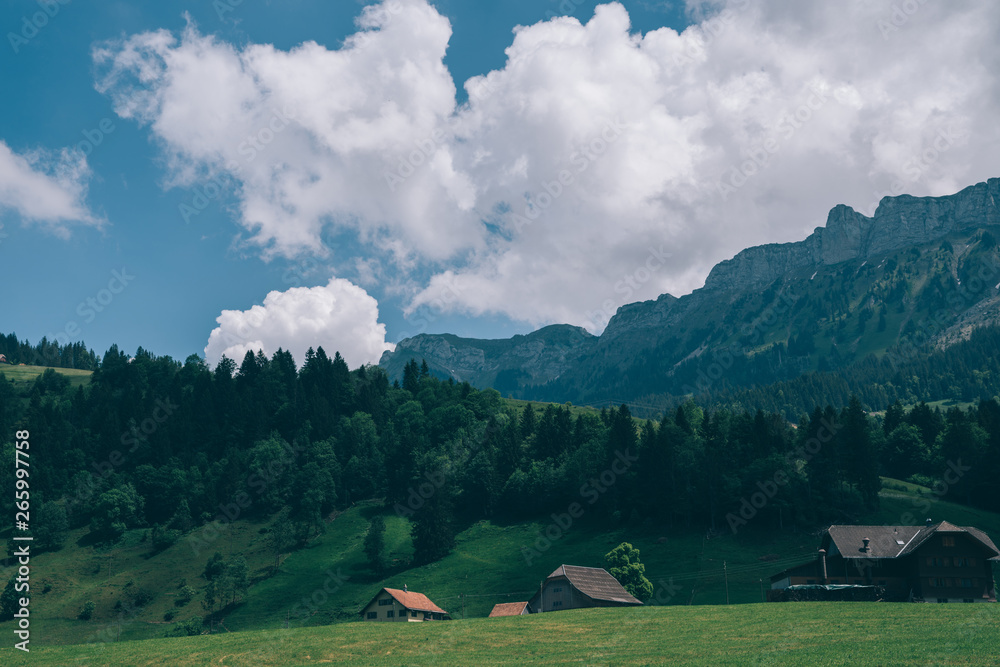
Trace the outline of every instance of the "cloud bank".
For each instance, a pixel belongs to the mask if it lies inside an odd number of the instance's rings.
[[[147,125],[169,159],[172,185],[190,186],[222,172],[235,180],[246,241],[267,257],[330,253],[322,238],[328,232],[355,234],[370,254],[405,278],[410,313],[430,307],[476,315],[496,312],[534,325],[567,321],[599,332],[619,305],[669,292],[680,294],[700,286],[712,265],[751,244],[802,239],[839,202],[869,213],[886,194],[942,195],[997,174],[998,96],[1000,5],[962,0],[948,3],[898,2],[803,3],[786,0],[688,1],[694,24],[679,34],[668,27],[638,35],[620,3],[602,4],[586,22],[564,16],[515,30],[504,67],[463,83],[469,100],[461,104],[443,58],[451,36],[451,23],[425,0],[388,0],[363,10],[356,33],[337,49],[309,42],[285,52],[268,45],[230,46],[190,25],[179,37],[164,31],[143,33],[97,47],[98,89],[110,96],[119,115]]]

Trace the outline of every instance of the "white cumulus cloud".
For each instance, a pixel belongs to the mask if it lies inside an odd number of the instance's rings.
[[[308,349],[322,347],[331,358],[337,350],[352,368],[378,361],[382,353],[394,347],[385,341],[385,325],[378,322],[378,302],[363,289],[344,279],[333,278],[327,285],[309,288],[296,286],[284,292],[272,291],[266,297],[262,305],[254,305],[248,311],[224,310],[217,319],[219,326],[212,331],[204,351],[208,363],[214,366],[224,355],[240,364],[247,351],[255,353],[260,349],[269,357],[279,348],[291,352],[297,364],[302,365]]]
[[[78,151],[67,149],[60,151],[35,150],[20,154],[13,151],[4,141],[0,140],[0,209],[7,208],[13,210],[26,222],[37,223],[62,236],[67,236],[70,224],[80,224],[100,226],[101,221],[90,212],[85,202],[91,172],[84,155]]]
[[[285,52],[268,45],[231,46],[190,26],[178,37],[163,31],[134,35],[95,49],[100,89],[111,97],[119,114],[147,125],[168,156],[173,184],[186,185],[223,171],[239,182],[240,223],[264,255],[328,254],[324,233],[353,233],[393,280],[404,282],[411,314],[425,308],[476,315],[498,313],[536,325],[564,321],[599,331],[618,306],[668,291],[678,295],[700,286],[712,265],[753,244],[798,240],[823,223],[830,208],[842,202],[869,213],[885,194],[943,195],[997,174],[1000,52],[1000,4],[965,0],[937,4],[880,0],[805,3],[789,0],[688,0],[694,24],[680,33],[667,27],[637,34],[621,3],[602,4],[586,21],[564,16],[515,29],[504,67],[463,82],[469,101],[458,104],[455,84],[443,61],[453,28],[427,0],[390,0],[363,10],[357,33],[333,50],[310,41]]]

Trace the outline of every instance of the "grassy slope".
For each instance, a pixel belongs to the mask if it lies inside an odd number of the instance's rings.
[[[169,665],[178,667],[213,664],[233,666],[302,665],[476,665],[534,664],[557,665],[646,665],[676,663],[691,665],[995,665],[1000,651],[1000,608],[996,605],[930,605],[851,603],[789,603],[729,606],[659,607],[632,609],[589,609],[523,617],[415,624],[341,624],[330,627],[264,631],[101,645],[35,648],[29,656],[11,648],[0,649],[0,661],[7,665]]]
[[[0,374],[19,387],[32,383],[47,370],[47,367],[39,366],[16,366],[0,364]],[[62,368],[54,368],[55,371],[69,378],[71,386],[85,385],[89,383],[92,371]]]
[[[803,532],[743,532],[708,538],[703,534],[650,526],[605,530],[579,521],[529,564],[523,556],[522,547],[530,548],[549,522],[502,525],[482,521],[461,532],[455,552],[433,565],[404,569],[412,553],[407,521],[391,514],[387,520],[387,543],[396,568],[381,581],[370,575],[361,546],[369,518],[380,509],[372,504],[354,507],[330,522],[326,534],[307,547],[284,558],[277,576],[268,577],[273,558],[266,545],[265,525],[239,521],[230,532],[197,555],[184,540],[156,556],[148,557],[148,545],[139,542],[140,530],[131,534],[127,546],[115,552],[108,579],[108,555],[77,543],[83,532],[77,531],[62,552],[37,555],[32,561],[34,644],[81,643],[118,635],[118,615],[113,603],[125,597],[125,584],[154,591],[157,597],[140,614],[122,616],[122,640],[161,637],[167,627],[162,615],[172,609],[182,579],[199,589],[205,583],[199,575],[212,552],[245,554],[256,582],[244,602],[225,615],[223,627],[234,632],[281,628],[287,618],[291,627],[313,626],[357,619],[357,611],[384,584],[424,592],[456,618],[465,618],[484,617],[495,603],[528,599],[545,576],[562,563],[603,567],[603,555],[623,540],[637,545],[660,600],[672,604],[725,604],[727,591],[722,565],[726,562],[729,598],[732,603],[758,603],[772,573],[814,557],[818,536]],[[1000,516],[941,501],[933,503],[929,512],[920,506],[912,484],[884,490],[882,510],[862,522],[894,524],[906,513],[981,527],[996,538],[1000,536]],[[175,622],[203,614],[200,592],[190,604],[177,610]],[[76,614],[87,599],[98,603],[93,621],[76,621]],[[2,623],[0,633],[10,632],[12,623]],[[47,583],[53,588],[47,593],[40,592]],[[341,584],[328,573],[348,580]]]

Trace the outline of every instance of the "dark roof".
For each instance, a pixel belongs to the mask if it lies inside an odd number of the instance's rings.
[[[827,531],[829,538],[834,544],[842,557],[849,559],[889,559],[909,555],[915,551],[935,533],[947,533],[952,534],[965,533],[993,552],[992,558],[1000,557],[1000,550],[984,532],[972,527],[960,527],[943,520],[936,525],[919,527],[913,526],[876,526],[832,525]],[[864,549],[864,538],[869,539],[868,551]]]
[[[391,596],[405,608],[410,610],[441,613],[446,614],[448,613],[429,600],[425,594],[388,588],[384,588],[372,598],[372,601],[380,595],[382,591],[388,592]],[[371,600],[366,606],[371,605]]]
[[[495,605],[489,616],[490,617],[518,616],[523,614],[529,602],[525,601],[524,602],[502,603]]]
[[[548,579],[564,577],[580,592],[595,600],[611,601],[626,604],[640,605],[643,603],[627,592],[616,579],[603,569],[568,565],[562,565],[549,575]]]

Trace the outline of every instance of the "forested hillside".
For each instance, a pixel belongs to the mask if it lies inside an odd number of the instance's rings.
[[[417,562],[431,561],[448,552],[459,526],[484,517],[519,518],[564,511],[574,501],[594,509],[590,516],[612,523],[649,519],[685,526],[726,527],[755,493],[782,486],[755,515],[762,526],[814,523],[842,517],[877,503],[878,474],[935,482],[959,461],[964,468],[957,497],[988,509],[1000,508],[991,487],[1000,469],[1000,404],[991,399],[970,410],[941,413],[922,405],[908,412],[896,405],[878,422],[853,398],[843,409],[817,408],[793,426],[780,414],[705,410],[691,401],[638,428],[627,406],[573,416],[566,407],[511,409],[498,393],[432,377],[413,360],[407,366],[401,386],[390,384],[383,370],[366,366],[351,372],[338,354],[310,353],[299,371],[289,353],[247,355],[239,367],[227,359],[211,371],[194,355],[183,364],[140,350],[133,360],[112,346],[87,387],[70,388],[67,379],[52,372],[39,377],[21,401],[9,383],[0,383],[0,433],[4,433],[2,483],[11,489],[14,429],[30,430],[33,498],[38,546],[56,546],[65,526],[89,526],[94,541],[112,543],[131,528],[149,526],[164,543],[201,524],[286,513],[289,531],[274,543],[275,551],[294,549],[320,530],[328,513],[362,499],[378,498],[412,520]],[[2,499],[4,511],[11,511],[12,497]]]

